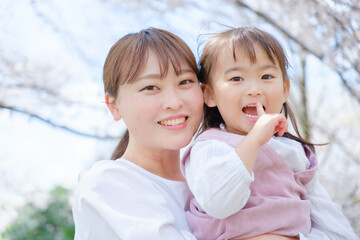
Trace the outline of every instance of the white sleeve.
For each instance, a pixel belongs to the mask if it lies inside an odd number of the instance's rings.
[[[312,207],[311,216],[313,232],[324,233],[329,239],[334,240],[358,240],[360,239],[354,232],[350,224],[344,215],[340,206],[332,201],[328,193],[324,187],[320,183],[316,175],[315,175],[311,182],[309,182],[306,186],[308,193],[307,199],[310,200]],[[312,235],[310,234],[306,237],[310,240],[315,239],[328,239],[325,237],[319,238],[319,235],[314,234]]]
[[[111,177],[111,174],[106,174],[98,173],[82,177],[77,188],[75,201],[73,207],[73,212],[75,224],[75,240],[96,240],[100,239],[113,240],[120,240],[157,239],[161,240],[174,239],[178,240],[189,239],[196,239],[191,233],[176,229],[174,225],[175,217],[169,208],[167,207],[166,202],[157,189],[153,187],[143,179],[137,179],[125,174],[120,179]]]
[[[308,158],[306,157],[304,149],[300,142],[284,137],[272,137],[268,143],[277,154],[280,155],[291,169],[296,172],[299,171],[304,171],[310,164]]]
[[[215,218],[222,219],[227,217],[239,211],[246,203],[250,195],[249,185],[255,179],[249,173],[236,153],[234,148],[221,141],[215,140],[197,142],[192,148],[190,154],[190,160],[186,161],[185,166],[185,174],[189,187],[198,203],[206,213]]]

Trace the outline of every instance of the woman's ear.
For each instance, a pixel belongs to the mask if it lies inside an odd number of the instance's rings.
[[[204,101],[207,106],[210,107],[215,107],[216,105],[216,104],[213,98],[213,91],[211,87],[212,86],[210,86],[206,84],[203,84],[201,85],[202,87],[204,97]]]
[[[116,100],[113,96],[108,93],[106,93],[105,96],[105,100],[108,108],[113,116],[114,120],[117,121],[121,119],[121,117],[119,109],[117,105]]]

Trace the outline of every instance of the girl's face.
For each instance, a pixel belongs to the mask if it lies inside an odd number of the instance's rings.
[[[129,131],[130,140],[129,145],[135,144],[136,149],[157,150],[178,150],[186,145],[190,142],[202,119],[203,95],[196,75],[191,68],[184,64],[182,66],[182,72],[178,77],[170,63],[167,74],[162,80],[160,77],[160,68],[157,57],[152,51],[149,51],[147,63],[143,71],[135,82],[120,86],[118,97],[116,101],[117,110],[113,114],[115,119],[123,119]]]
[[[221,115],[225,122],[227,131],[238,134],[245,135],[252,129],[257,119],[256,102],[260,102],[264,107],[266,113],[280,113],[283,105],[287,98],[289,93],[289,79],[283,80],[282,74],[278,62],[273,63],[261,47],[255,44],[256,62],[252,64],[246,52],[239,48],[236,54],[236,62],[233,57],[232,49],[229,47],[219,54],[217,62],[212,70],[213,71],[212,78],[208,85],[204,89],[205,103],[210,107],[217,106]]]

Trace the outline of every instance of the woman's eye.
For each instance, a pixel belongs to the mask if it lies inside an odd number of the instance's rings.
[[[238,81],[243,81],[243,78],[241,77],[237,77],[239,76],[231,78],[231,81],[240,82]]]
[[[268,80],[273,78],[273,76],[266,74],[267,75],[263,75],[262,78],[263,79]]]
[[[184,85],[189,84],[195,82],[193,80],[187,79],[188,80],[183,80],[178,84],[180,85]]]
[[[140,90],[143,91],[153,91],[159,89],[159,88],[154,85],[151,85],[147,86]]]

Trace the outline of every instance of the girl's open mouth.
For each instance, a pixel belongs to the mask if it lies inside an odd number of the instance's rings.
[[[257,113],[257,109],[256,104],[250,104],[242,108],[242,111],[245,115],[246,116],[250,118],[256,119],[258,118]],[[264,111],[265,111],[265,107],[263,106]]]

